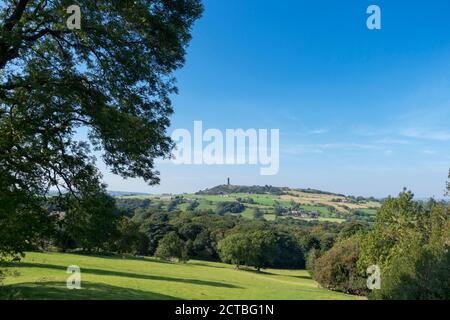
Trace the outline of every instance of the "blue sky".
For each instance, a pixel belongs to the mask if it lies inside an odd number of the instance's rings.
[[[278,186],[309,187],[349,194],[383,196],[396,194],[407,186],[420,197],[442,197],[450,162],[450,2],[440,0],[414,1],[348,0],[344,1],[256,0],[206,0],[204,17],[196,23],[184,68],[176,73],[180,94],[173,98],[175,112],[171,129],[180,128],[192,129],[194,120],[202,120],[205,128],[280,128],[280,172],[274,176],[259,176],[259,166],[178,166],[164,161],[158,164],[162,180],[160,187],[148,187],[143,181],[134,179],[124,180],[111,174],[102,165],[105,181],[111,190],[136,191],[153,193],[168,192],[189,192],[224,183],[229,176],[234,184],[270,184]],[[382,30],[371,31],[366,28],[366,9],[371,4],[380,5],[382,12]]]

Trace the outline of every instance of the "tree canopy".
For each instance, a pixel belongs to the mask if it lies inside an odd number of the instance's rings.
[[[176,232],[169,232],[162,238],[155,253],[155,256],[164,259],[168,260],[172,258],[176,258],[180,261],[184,261],[188,260],[185,243],[180,239]]]
[[[448,299],[450,292],[450,250],[450,208],[447,203],[431,200],[426,203],[414,201],[412,193],[404,191],[396,198],[387,198],[378,213],[376,222],[373,229],[361,243],[361,253],[358,263],[361,272],[369,266],[376,264],[381,268],[381,289],[373,292],[372,297],[386,299]]]
[[[242,265],[251,266],[255,267],[258,271],[262,268],[270,266],[275,260],[279,252],[275,236],[271,231],[257,230],[250,232],[238,232],[228,236],[219,242],[218,246],[222,260],[226,262],[230,262],[236,265],[237,268]]]
[[[32,229],[47,216],[41,209],[48,192],[53,189],[79,197],[105,191],[89,148],[90,144],[102,152],[103,159],[112,172],[125,178],[138,176],[151,184],[159,183],[158,173],[154,167],[154,160],[159,157],[169,157],[173,144],[165,131],[170,124],[169,117],[173,111],[170,96],[177,92],[173,71],[183,66],[186,47],[190,40],[193,23],[202,14],[202,6],[199,0],[77,0],[81,13],[81,29],[69,30],[66,24],[69,15],[66,9],[74,3],[66,0],[7,0],[0,4],[0,198],[0,227],[11,235],[20,233],[23,237],[18,241],[0,238],[0,250],[20,251],[20,243],[32,239],[36,232]],[[82,127],[87,130],[90,143],[75,140],[75,135]],[[14,220],[17,215],[21,216],[22,226]]]

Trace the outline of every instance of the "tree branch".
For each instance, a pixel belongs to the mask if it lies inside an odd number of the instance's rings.
[[[3,28],[7,31],[11,31],[17,23],[18,22],[19,22],[22,17],[27,5],[29,1],[30,0],[20,0],[17,5],[15,9],[10,17],[6,19]]]

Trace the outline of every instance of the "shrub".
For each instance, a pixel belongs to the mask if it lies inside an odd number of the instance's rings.
[[[360,240],[360,236],[355,236],[336,244],[328,251],[320,257],[316,259],[313,265],[313,278],[317,281],[324,287],[329,289],[352,294],[362,295],[366,293],[366,280],[358,271],[357,266],[360,250],[359,246]]]

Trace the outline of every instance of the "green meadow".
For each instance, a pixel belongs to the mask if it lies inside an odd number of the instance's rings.
[[[305,270],[279,270],[269,269],[258,272],[251,270],[236,270],[232,265],[200,261],[190,261],[184,264],[167,262],[146,258],[99,257],[74,254],[50,253],[39,253],[29,252],[20,263],[8,264],[7,274],[2,291],[11,297],[18,299],[181,299],[204,299],[208,300],[251,299],[300,300],[355,299],[357,297],[320,288]],[[70,290],[66,288],[67,266],[75,265],[81,267],[81,290]]]

